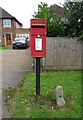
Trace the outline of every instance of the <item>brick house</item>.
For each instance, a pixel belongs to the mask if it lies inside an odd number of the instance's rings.
[[[22,27],[22,23],[19,22],[15,17],[11,15],[2,8],[0,6],[0,41],[3,45],[7,46],[12,45],[12,43],[13,39],[17,36],[27,36],[28,38],[29,34],[29,30],[27,29],[23,29]]]
[[[62,18],[63,14],[63,8],[55,4],[54,5],[54,14],[57,16],[61,16]]]
[[[31,29],[20,28],[18,28],[15,30],[16,36],[17,37],[26,36],[24,37],[29,38],[30,30]]]
[[[54,4],[50,6],[50,13],[51,11],[54,15],[55,16],[63,16],[63,7],[60,6],[56,4]]]

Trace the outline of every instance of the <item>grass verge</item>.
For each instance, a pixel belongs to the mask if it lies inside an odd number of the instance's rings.
[[[11,49],[11,47],[0,47],[0,51],[1,50]]]
[[[41,73],[41,96],[39,100],[40,101],[36,101],[35,94],[35,73],[31,72],[27,72],[24,77],[24,82],[22,86],[18,88],[17,87],[17,91],[14,97],[13,96],[12,109],[12,116],[15,118],[80,118],[82,113],[81,112],[81,72],[47,72]],[[55,88],[58,84],[59,85],[63,87],[64,92],[65,106],[61,108],[58,108],[56,104],[55,89]]]

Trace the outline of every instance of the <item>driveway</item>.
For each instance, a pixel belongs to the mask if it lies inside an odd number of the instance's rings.
[[[11,50],[3,50],[1,54],[1,50],[0,53],[1,57],[2,55],[2,58],[0,57],[0,73],[2,77],[2,81],[0,79],[0,82],[2,82],[2,87],[1,85],[0,88],[6,88],[15,86],[19,84],[20,84],[23,79],[24,73],[26,71],[31,71],[32,69],[32,59],[30,55],[30,49],[24,50],[26,49],[21,50],[17,49],[19,50],[15,50],[9,49]],[[4,102],[2,102],[2,114],[3,118],[10,118],[10,113],[8,113],[7,108],[4,104]],[[2,93],[2,90],[0,90],[0,97]],[[4,92],[3,94],[3,99],[4,97]],[[1,65],[1,61],[2,59],[2,64]],[[2,66],[2,71],[1,69]],[[1,101],[1,96],[0,99]],[[1,110],[1,106],[0,108]],[[1,111],[0,113],[1,115]]]

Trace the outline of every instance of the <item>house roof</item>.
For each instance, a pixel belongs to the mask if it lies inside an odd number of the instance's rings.
[[[63,16],[63,8],[57,5],[55,5],[56,7],[55,11],[57,16]]]
[[[16,22],[22,26],[22,23],[21,23],[13,16],[6,11],[2,8],[0,6],[0,19],[15,19]]]
[[[52,5],[51,5],[50,9],[52,13],[53,11],[54,15],[59,16],[63,16],[63,8],[56,4]]]

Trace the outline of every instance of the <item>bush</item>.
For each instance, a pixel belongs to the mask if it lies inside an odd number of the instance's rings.
[[[0,47],[2,47],[2,43],[0,43]]]
[[[79,36],[79,40],[83,40],[83,34]]]
[[[0,42],[0,47],[5,47],[5,45],[1,43]]]

